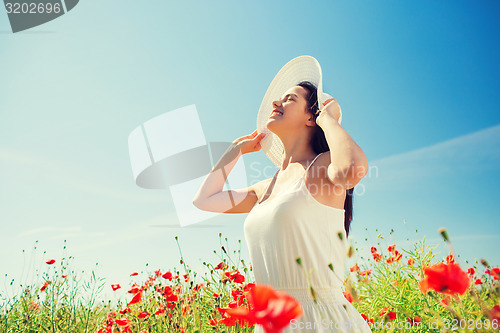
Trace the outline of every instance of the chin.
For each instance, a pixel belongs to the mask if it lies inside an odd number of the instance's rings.
[[[271,132],[281,138],[282,133],[284,129],[283,126],[278,123],[274,121],[268,121],[266,124],[266,128]]]
[[[268,121],[266,124],[266,128],[270,131],[275,134],[277,134],[276,131],[278,127],[278,125],[277,127],[274,121]]]

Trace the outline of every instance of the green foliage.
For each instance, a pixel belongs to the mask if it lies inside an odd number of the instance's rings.
[[[135,333],[156,332],[254,332],[254,327],[240,327],[238,323],[228,324],[219,309],[239,305],[245,305],[244,288],[253,281],[251,265],[247,266],[241,258],[241,249],[231,251],[228,241],[219,234],[220,250],[214,252],[220,264],[216,267],[204,261],[206,271],[201,274],[192,271],[185,262],[179,244],[180,262],[185,272],[172,268],[172,280],[161,276],[166,272],[146,272],[147,277],[140,287],[143,296],[139,303],[128,305],[133,295],[124,300],[119,299],[117,305],[111,307],[111,302],[98,301],[100,294],[107,283],[92,272],[86,280],[68,267],[70,257],[60,260],[57,267],[48,265],[35,284],[23,287],[17,295],[5,299],[0,308],[0,332],[10,333],[19,332],[105,332],[108,327],[114,332],[125,332],[127,328],[118,325],[116,320],[126,318],[131,319],[130,331]],[[428,246],[424,239],[413,244],[411,249],[396,250],[396,245],[376,244],[376,253],[355,253],[358,258],[368,258],[346,272],[344,283],[346,294],[352,296],[352,305],[371,322],[373,332],[409,331],[414,332],[447,332],[446,325],[453,329],[453,320],[457,320],[453,332],[490,332],[492,328],[485,328],[487,322],[491,324],[493,307],[499,304],[499,281],[485,260],[470,267],[475,271],[471,276],[471,283],[466,293],[453,298],[432,290],[424,294],[419,288],[420,281],[425,277],[424,268],[432,265],[436,258],[433,252],[436,246]],[[421,328],[395,328],[396,323],[404,324],[419,318],[422,324]],[[236,283],[235,274],[244,275],[244,282]],[[464,321],[469,329],[461,329],[460,324]],[[445,239],[452,253],[453,249],[449,239]],[[480,278],[483,284],[473,284]],[[301,259],[297,257],[297,264],[302,264]],[[329,264],[329,270],[333,272],[333,265]]]

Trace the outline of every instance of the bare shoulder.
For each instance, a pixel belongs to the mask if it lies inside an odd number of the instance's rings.
[[[317,175],[321,176],[321,175],[325,176],[326,175],[326,171],[331,162],[331,156],[330,151],[326,151],[326,152],[321,153],[321,155],[317,158],[312,167],[316,168],[315,169],[320,171],[320,173],[314,173]],[[322,174],[324,170],[325,174]]]
[[[322,166],[328,166],[331,162],[331,156],[330,151],[328,151],[321,153],[321,154],[318,158],[316,163],[317,163]]]
[[[264,192],[272,180],[273,179],[272,177],[260,181],[248,187],[249,191],[253,192],[257,197],[259,202],[265,193]]]
[[[326,181],[332,184],[333,185],[335,185],[328,176],[328,167],[330,166],[331,162],[331,156],[330,151],[326,151],[319,156],[312,167],[313,169],[314,167],[314,171],[312,174],[312,178],[316,181]]]

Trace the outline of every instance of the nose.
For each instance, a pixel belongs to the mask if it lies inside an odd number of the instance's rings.
[[[279,100],[275,100],[277,101],[273,101],[272,104],[274,108],[276,108],[280,106],[281,106],[281,101]]]

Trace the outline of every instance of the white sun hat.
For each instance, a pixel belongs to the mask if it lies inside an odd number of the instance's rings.
[[[332,98],[330,95],[322,91],[322,71],[319,63],[313,56],[303,55],[293,59],[283,66],[272,81],[265,94],[260,107],[257,118],[257,129],[258,133],[266,133],[266,135],[260,142],[262,149],[274,165],[281,167],[284,146],[280,138],[269,130],[266,126],[273,109],[273,101],[279,100],[287,90],[303,81],[308,81],[317,87],[318,106],[323,106],[324,102]],[[338,123],[341,125],[342,115],[341,109]]]

